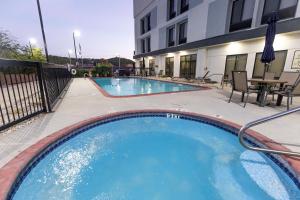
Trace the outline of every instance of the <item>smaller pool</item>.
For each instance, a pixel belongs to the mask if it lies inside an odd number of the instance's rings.
[[[101,90],[105,95],[110,96],[132,96],[145,95],[163,93],[190,91],[200,90],[204,88],[189,85],[173,83],[163,81],[159,81],[139,78],[95,78],[94,80],[98,86],[100,86]]]

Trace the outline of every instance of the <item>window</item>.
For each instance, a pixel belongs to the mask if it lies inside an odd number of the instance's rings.
[[[183,13],[189,10],[189,0],[181,0],[180,7],[180,13]]]
[[[175,36],[174,38],[175,34],[175,27],[173,26],[167,29],[167,47],[171,47],[175,45]]]
[[[151,52],[151,37],[147,37],[146,39],[147,47],[147,52]]]
[[[146,48],[145,47],[145,40],[143,38],[141,41],[141,52],[144,53],[145,53]]]
[[[265,2],[261,23],[266,25],[267,21],[273,12],[277,12],[278,14],[279,20],[290,18],[293,18],[295,15],[296,10],[297,6],[298,0],[265,0]]]
[[[255,0],[237,0],[233,2],[232,8],[231,19],[230,28],[229,30],[230,32],[248,28],[250,28],[252,23],[253,11],[254,13]]]
[[[145,67],[144,63],[141,59],[141,61],[139,61],[140,69],[144,69]]]
[[[151,76],[155,76],[155,59],[149,59],[149,73]]]
[[[147,32],[151,30],[151,14],[148,14],[146,17],[147,21],[146,19],[147,23],[147,30],[146,28]]]
[[[155,59],[149,59],[149,66],[150,70],[152,67],[154,70],[155,64]]]
[[[178,44],[183,44],[187,42],[187,22],[187,21],[180,24],[179,25],[179,35]]]
[[[271,72],[275,73],[275,78],[279,78],[284,69],[284,66],[286,61],[287,51],[285,50],[283,51],[276,51],[275,54],[276,59],[272,62],[270,67],[269,68],[269,72]],[[265,66],[264,66],[265,64],[260,61],[261,59],[262,53],[257,53],[256,56],[254,68],[253,73],[253,78],[262,78],[263,76]]]
[[[149,14],[142,18],[140,23],[141,29],[141,35],[142,35],[151,30],[151,13],[149,13]]]
[[[144,34],[146,32],[145,29],[145,19],[141,19],[141,24],[140,22],[141,30],[141,34]]]
[[[168,20],[170,20],[176,17],[175,4],[175,0],[168,0],[168,13],[167,11],[168,15]]]
[[[248,55],[246,54],[242,54],[240,55],[230,55],[226,57],[226,63],[225,67],[224,78],[226,78],[230,80],[232,79],[232,71],[244,71],[246,70],[247,58]]]
[[[194,78],[195,78],[196,74],[196,65],[197,55],[195,54],[196,55],[191,55],[181,56],[180,59],[180,77],[189,79]]]
[[[142,53],[151,52],[151,38],[149,35],[149,37],[142,39],[141,40],[141,51]]]
[[[173,77],[174,75],[174,57],[167,57],[165,61],[165,75],[169,77]]]

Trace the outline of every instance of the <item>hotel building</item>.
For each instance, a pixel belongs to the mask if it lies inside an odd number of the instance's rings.
[[[173,77],[177,77],[194,78],[201,77],[209,71],[209,74],[214,75],[211,78],[217,81],[221,81],[223,75],[228,76],[229,72],[233,70],[247,70],[249,78],[253,77],[256,78],[262,77],[264,66],[260,61],[260,57],[264,47],[264,36],[266,31],[267,21],[273,11],[277,11],[279,16],[279,20],[277,24],[277,35],[274,44],[274,48],[276,52],[276,60],[271,63],[270,71],[275,72],[278,78],[282,71],[291,71],[300,69],[300,18],[300,6],[297,0],[134,0],[135,38],[135,51],[134,58],[136,62],[137,71],[145,70],[152,74],[158,74]]]

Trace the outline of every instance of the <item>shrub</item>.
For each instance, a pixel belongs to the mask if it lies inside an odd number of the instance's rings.
[[[104,65],[100,66],[96,66],[92,71],[92,76],[95,77],[99,76],[100,77],[107,77],[112,76],[112,67],[108,66],[103,66]]]
[[[89,71],[85,69],[76,69],[77,72],[76,75],[73,76],[76,78],[80,78],[84,77],[84,74],[89,74]]]

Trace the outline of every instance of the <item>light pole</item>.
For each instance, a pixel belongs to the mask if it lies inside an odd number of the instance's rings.
[[[70,63],[69,62],[70,66],[72,65],[71,56],[72,52],[73,54],[72,50],[68,50],[69,61]]]
[[[83,62],[82,51],[82,47],[80,43],[79,44],[79,54],[81,58],[81,63],[83,69]]]
[[[118,59],[119,62],[119,66],[118,64],[119,71],[121,66],[121,61],[120,54],[116,54],[116,56],[117,56],[119,60]]]
[[[49,58],[48,54],[47,45],[45,33],[43,24],[43,20],[41,10],[40,4],[39,0],[37,0],[38,11],[39,13],[40,24],[42,32],[43,39],[45,52],[46,56],[46,59],[49,64]]]
[[[32,59],[34,56],[34,55],[32,47],[34,45],[37,43],[36,39],[32,38],[31,38],[29,40],[29,45],[31,53]]]
[[[74,31],[73,32],[73,36],[74,48],[75,52],[76,64],[75,64],[77,68],[78,64],[78,59],[77,52],[76,41],[75,37],[79,37],[80,35],[80,31],[76,30]]]

